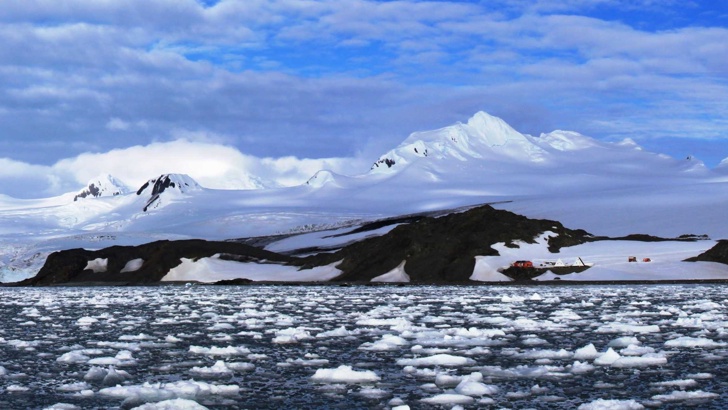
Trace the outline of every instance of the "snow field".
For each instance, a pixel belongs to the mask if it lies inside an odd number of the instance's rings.
[[[283,286],[207,287],[1,289],[0,310],[5,316],[0,329],[0,388],[8,408],[59,408],[116,407],[153,409],[233,406],[273,408],[356,406],[396,408],[439,408],[538,407],[562,409],[635,409],[671,405],[723,407],[728,404],[720,381],[727,368],[728,346],[726,298],[721,286],[661,286],[499,287],[423,287],[389,288],[287,287]]]

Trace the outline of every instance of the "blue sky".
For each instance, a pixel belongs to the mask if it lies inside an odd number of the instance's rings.
[[[0,158],[14,167],[0,173],[0,179],[90,153],[100,153],[180,139],[227,146],[257,158],[293,156],[300,158],[362,158],[362,165],[400,143],[410,132],[442,127],[468,118],[480,109],[501,117],[518,130],[533,135],[558,129],[573,130],[608,142],[630,137],[649,150],[681,157],[693,153],[712,167],[728,155],[728,6],[719,1],[629,0],[495,0],[488,1],[246,0],[199,1],[191,0],[66,0],[9,0],[0,9]]]

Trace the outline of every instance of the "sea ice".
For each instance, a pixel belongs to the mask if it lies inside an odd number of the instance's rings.
[[[611,400],[599,399],[588,403],[583,404],[578,407],[578,410],[640,410],[645,409],[643,405],[634,400]]]
[[[450,366],[454,367],[470,365],[476,363],[473,359],[446,354],[438,354],[433,356],[411,359],[398,359],[396,364],[404,366]]]
[[[312,381],[324,383],[368,383],[380,381],[380,377],[375,372],[367,370],[361,371],[353,370],[351,366],[342,365],[334,369],[318,369],[311,378]]]

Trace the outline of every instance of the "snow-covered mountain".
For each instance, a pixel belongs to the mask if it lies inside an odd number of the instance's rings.
[[[92,249],[119,244],[142,244],[156,239],[181,238],[225,239],[308,231],[345,226],[365,220],[486,203],[533,218],[556,219],[571,228],[581,228],[598,235],[620,235],[643,233],[672,237],[684,234],[707,234],[714,238],[728,238],[728,221],[723,216],[728,197],[728,179],[725,164],[712,171],[691,155],[677,159],[644,150],[630,140],[615,143],[603,142],[571,131],[555,131],[537,136],[523,135],[498,118],[480,111],[466,122],[431,131],[414,132],[395,148],[382,155],[367,172],[360,175],[340,175],[323,169],[303,185],[289,188],[238,190],[219,190],[203,188],[188,175],[168,174],[154,177],[136,191],[130,191],[112,177],[94,178],[83,191],[48,199],[23,200],[0,196],[0,276],[0,281],[29,276],[50,251],[79,247]],[[298,246],[317,245],[329,239],[314,234],[297,238]]]
[[[567,181],[578,190],[594,185],[597,178],[616,186],[659,183],[698,176],[707,176],[708,170],[702,162],[692,157],[682,160],[644,151],[630,139],[615,143],[602,142],[575,132],[558,130],[535,137],[519,133],[501,119],[480,111],[467,121],[436,130],[413,133],[397,147],[381,156],[372,166],[371,173],[389,175],[410,174],[404,179],[436,182],[441,181],[445,184],[498,187],[499,192],[507,194],[546,192]],[[511,184],[510,180],[526,179],[541,180],[537,183]],[[583,178],[572,178],[581,173]],[[497,181],[509,181],[507,185]]]
[[[80,191],[75,195],[73,200],[76,201],[80,199],[105,197],[110,196],[123,195],[129,193],[129,188],[123,183],[108,174],[102,174],[90,180],[85,188]]]
[[[197,182],[188,175],[184,174],[164,174],[156,178],[151,179],[145,183],[137,190],[136,195],[146,198],[146,202],[143,209],[144,212],[150,209],[160,208],[168,203],[163,198],[171,196],[175,196],[201,190],[202,188]]]

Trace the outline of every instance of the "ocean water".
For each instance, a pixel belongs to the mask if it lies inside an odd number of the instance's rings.
[[[59,408],[67,409],[154,408],[175,399],[178,406],[217,408],[453,408],[575,409],[604,408],[728,408],[728,294],[722,285],[612,286],[351,286],[242,286],[238,287],[190,286],[63,288],[0,288],[0,409]]]

